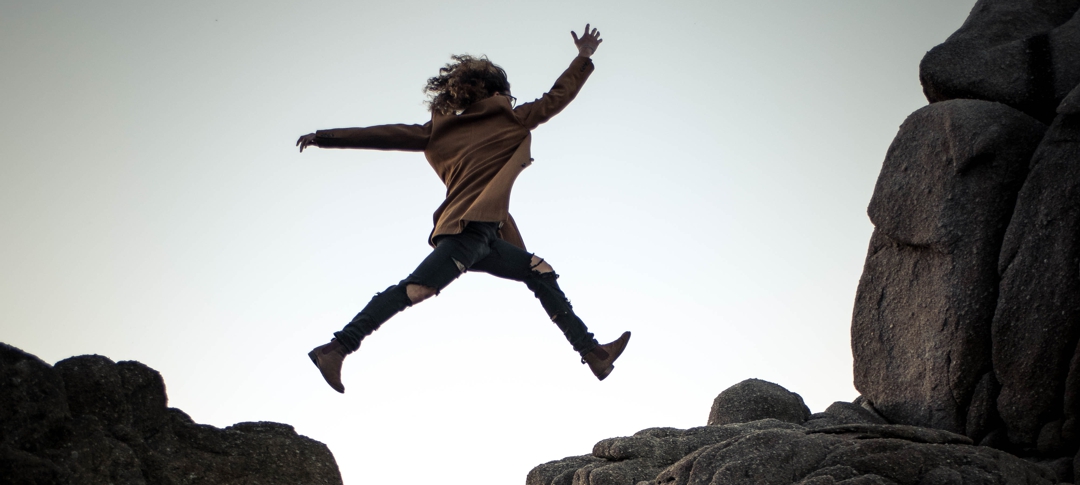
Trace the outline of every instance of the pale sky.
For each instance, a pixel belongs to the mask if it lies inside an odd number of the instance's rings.
[[[813,412],[854,397],[849,336],[852,305],[872,227],[864,213],[887,147],[907,114],[926,104],[918,82],[918,60],[962,24],[974,0],[603,1],[77,2],[0,0],[0,340],[52,362],[83,353],[143,362],[163,374],[171,401],[198,422],[223,427],[242,421],[282,421],[331,448],[347,483],[522,483],[532,466],[589,451],[596,441],[656,426],[704,426],[715,394],[748,377],[767,379],[802,395]],[[409,274],[430,250],[425,241],[445,189],[421,154],[347,150],[296,151],[296,138],[315,129],[427,121],[422,85],[455,53],[485,54],[506,69],[519,103],[541,96],[577,53],[569,33],[590,21],[605,39],[594,58],[596,70],[572,105],[533,133],[534,164],[519,177],[510,206],[529,248],[554,266],[576,310],[603,343],[630,329],[634,337],[610,378],[597,383],[523,284],[468,273],[441,294],[393,318],[346,360],[343,396],[326,386],[305,353],[326,341],[375,294]]]

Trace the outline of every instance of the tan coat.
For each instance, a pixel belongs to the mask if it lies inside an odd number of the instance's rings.
[[[502,222],[499,237],[506,241],[524,249],[523,240],[509,212],[509,200],[513,184],[519,173],[531,164],[530,150],[531,130],[558,113],[572,101],[594,68],[590,59],[578,56],[557,80],[551,90],[535,101],[512,107],[507,97],[497,95],[475,103],[459,114],[442,115],[433,113],[431,121],[422,125],[393,124],[368,127],[321,130],[316,133],[316,143],[321,148],[357,148],[390,150],[423,151],[429,163],[447,187],[446,198],[434,214],[434,226],[428,241],[433,245],[435,236],[461,233],[467,221]]]

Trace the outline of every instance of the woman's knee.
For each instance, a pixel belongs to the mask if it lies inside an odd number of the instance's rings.
[[[532,271],[540,273],[549,273],[554,272],[553,267],[548,264],[545,260],[534,255],[533,255],[531,259],[530,268]]]
[[[418,284],[408,284],[406,287],[406,293],[410,301],[415,304],[434,296],[438,293],[438,290],[434,288]]]

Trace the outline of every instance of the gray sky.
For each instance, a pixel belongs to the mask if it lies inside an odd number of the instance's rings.
[[[885,152],[903,118],[924,104],[916,70],[923,54],[961,25],[973,0],[668,1],[274,2],[0,2],[0,309],[0,339],[50,361],[90,353],[143,362],[164,374],[171,402],[199,422],[222,426],[255,419],[285,422],[332,448],[347,483],[457,481],[519,484],[537,463],[590,452],[595,441],[656,426],[704,426],[713,397],[723,389],[750,376],[774,381],[802,395],[813,412],[854,396],[848,331],[854,294],[872,227],[864,213]],[[469,273],[442,293],[391,320],[346,361],[344,397],[328,388],[305,355],[348,321],[374,293],[405,277],[429,251],[425,240],[445,189],[420,154],[342,150],[295,151],[296,137],[317,129],[427,120],[421,87],[453,53],[485,54],[506,69],[520,103],[542,95],[576,54],[569,31],[598,26],[605,41],[594,57],[597,69],[571,107],[534,132],[534,164],[518,179],[511,208],[529,247],[554,265],[575,308],[602,342],[630,329],[635,336],[610,379],[598,384],[522,284]]]

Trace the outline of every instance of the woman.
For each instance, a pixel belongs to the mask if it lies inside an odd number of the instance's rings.
[[[358,349],[361,340],[398,312],[435,295],[466,270],[479,271],[525,283],[598,379],[605,379],[628,342],[630,331],[611,343],[600,346],[576,314],[555,280],[559,277],[548,263],[527,251],[508,208],[510,192],[517,175],[530,164],[530,131],[562,110],[574,98],[593,69],[591,56],[602,41],[597,30],[587,26],[581,38],[571,32],[579,54],[549,92],[536,101],[514,107],[505,71],[486,59],[459,54],[426,84],[432,120],[422,125],[401,124],[326,130],[302,136],[297,143],[301,152],[307,147],[422,151],[447,188],[446,199],[434,214],[435,226],[428,239],[434,250],[407,278],[375,295],[365,308],[327,344],[317,347],[308,354],[330,386],[343,394],[340,372],[345,356]]]

